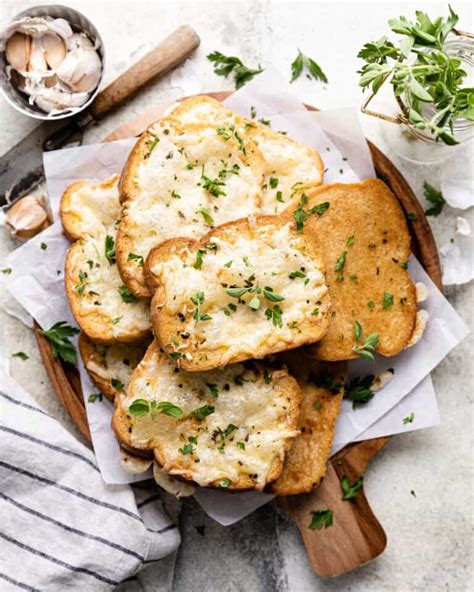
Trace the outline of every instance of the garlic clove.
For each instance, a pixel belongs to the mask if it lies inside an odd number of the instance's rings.
[[[51,75],[53,76],[45,76],[44,79],[44,84],[46,88],[51,88],[55,86],[58,82],[56,75]]]
[[[31,94],[34,103],[41,109],[48,113],[55,111],[61,111],[68,108],[74,108],[79,107],[85,103],[89,97],[88,93],[80,93],[64,92],[56,87],[51,88],[44,88]]]
[[[41,39],[45,58],[47,63],[51,69],[57,69],[66,56],[67,52],[66,45],[63,39],[53,33],[46,33]]]
[[[15,69],[19,71],[25,71],[27,67],[30,55],[30,49],[31,41],[29,37],[21,33],[14,33],[8,40],[6,44],[6,58],[10,65]]]
[[[74,33],[68,40],[68,49],[70,50],[78,48],[82,48],[93,49],[94,47],[92,42],[86,34],[82,33]]]
[[[46,72],[48,68],[45,58],[42,45],[41,38],[37,37],[33,37],[31,43],[31,48],[29,60],[28,65],[28,72]]]
[[[5,223],[9,228],[12,234],[20,238],[25,239],[31,238],[50,225],[50,222],[46,208],[43,201],[39,198],[33,195],[27,195],[16,202],[8,209],[5,219]]]
[[[73,90],[77,92],[91,92],[98,86],[102,71],[102,65],[99,57],[95,50],[83,48],[77,48],[70,51],[57,70],[56,75]]]

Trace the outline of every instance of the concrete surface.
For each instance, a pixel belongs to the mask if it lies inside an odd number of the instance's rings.
[[[223,528],[206,517],[194,501],[183,502],[179,518],[184,542],[179,552],[173,588],[176,592],[193,590],[262,592],[349,591],[359,592],[462,591],[473,590],[472,553],[472,451],[473,341],[472,334],[434,370],[433,377],[441,408],[442,425],[438,428],[394,438],[372,463],[365,480],[365,492],[387,533],[388,546],[384,554],[376,561],[353,573],[334,580],[323,580],[312,574],[297,529],[290,521],[268,505],[233,527]],[[410,17],[420,7],[432,14],[447,14],[445,3],[379,3],[175,2],[87,2],[70,0],[68,4],[88,15],[102,33],[107,51],[106,80],[110,80],[182,22],[191,24],[202,37],[202,46],[189,62],[160,81],[155,82],[126,106],[87,134],[86,143],[97,141],[130,117],[163,100],[199,92],[231,88],[232,82],[215,76],[205,55],[214,49],[240,56],[247,65],[277,66],[287,77],[298,47],[318,61],[330,80],[326,86],[303,79],[293,85],[302,99],[323,108],[361,104],[362,96],[357,84],[357,52],[364,43],[385,34],[387,19],[402,13]],[[30,360],[11,359],[12,373],[47,410],[57,416],[72,432],[77,433],[56,399],[41,364],[31,331],[2,312],[2,334],[7,355],[20,350],[29,353]],[[368,136],[398,165],[422,201],[421,185],[426,178],[436,187],[440,177],[440,166],[416,166],[401,160],[385,139],[383,125],[365,116],[363,124]],[[2,100],[0,114],[1,154],[37,124],[17,113]],[[473,301],[472,285],[446,289],[447,297],[465,320],[472,325]],[[441,216],[431,221],[439,246],[453,235],[458,211],[446,207]],[[17,12],[34,3],[3,1],[1,21],[2,27]],[[461,16],[461,29],[472,30],[470,4],[455,3],[454,7]],[[16,245],[2,228],[1,257]],[[156,591],[152,577],[146,577],[142,586],[146,592]]]

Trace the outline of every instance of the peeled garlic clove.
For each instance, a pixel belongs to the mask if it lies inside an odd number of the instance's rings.
[[[53,33],[47,33],[41,38],[44,52],[44,56],[48,65],[49,65],[51,69],[57,69],[59,66],[66,56],[67,52],[66,45],[63,39]]]
[[[70,50],[78,48],[82,48],[93,49],[94,47],[92,42],[86,34],[82,33],[74,33],[68,40],[68,49]]]
[[[102,67],[101,61],[95,50],[81,48],[77,48],[70,51],[57,70],[56,75],[71,88],[77,92],[92,92],[97,86],[101,77]]]
[[[46,72],[48,68],[45,58],[42,45],[41,38],[33,37],[31,43],[31,48],[29,60],[28,65],[28,71],[33,72]]]
[[[34,195],[27,195],[16,202],[8,209],[5,219],[5,223],[9,228],[12,234],[20,238],[25,239],[31,238],[50,225],[50,222],[46,208],[42,200]]]
[[[27,67],[30,55],[30,49],[31,41],[29,37],[21,33],[14,33],[8,40],[6,44],[6,58],[10,65],[15,69],[19,71],[25,71]]]

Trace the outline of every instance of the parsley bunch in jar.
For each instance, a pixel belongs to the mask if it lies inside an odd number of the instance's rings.
[[[474,62],[474,42],[472,34],[459,32],[455,28],[459,18],[449,6],[450,14],[447,18],[440,17],[432,21],[428,15],[420,11],[416,11],[416,22],[411,22],[405,16],[389,20],[390,29],[402,37],[396,46],[386,36],[374,42],[365,44],[357,56],[366,62],[358,72],[361,76],[359,84],[363,89],[370,88],[373,92],[363,107],[363,111],[385,82],[389,80],[402,113],[395,119],[367,112],[395,122],[408,124],[419,138],[437,142],[441,141],[448,145],[458,144],[460,139],[455,136],[466,131],[471,135],[474,129],[474,88],[465,85],[468,74],[466,67],[472,69]]]

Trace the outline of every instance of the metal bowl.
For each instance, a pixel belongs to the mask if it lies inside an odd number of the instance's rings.
[[[29,117],[41,120],[56,120],[70,117],[84,110],[92,103],[98,92],[104,74],[105,60],[104,46],[102,38],[95,26],[83,14],[69,7],[58,5],[43,5],[26,9],[15,16],[12,22],[28,16],[33,17],[49,16],[55,18],[62,18],[68,21],[74,31],[86,33],[97,46],[97,51],[102,63],[102,70],[101,77],[97,86],[85,103],[79,107],[69,108],[59,112],[51,113],[44,112],[35,105],[28,102],[29,97],[14,86],[11,80],[7,79],[6,70],[7,62],[4,48],[0,52],[0,87],[5,98],[12,107]],[[1,34],[2,40],[5,34]]]

